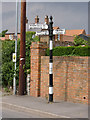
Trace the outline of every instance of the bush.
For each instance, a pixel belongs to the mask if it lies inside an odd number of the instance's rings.
[[[90,56],[90,51],[89,53],[90,47],[86,46],[87,47],[76,46],[78,47],[73,46],[69,47],[58,46],[60,47],[55,47],[53,50],[53,56]],[[47,49],[46,52],[46,56],[49,56],[49,49]]]
[[[76,46],[83,45],[87,45],[88,41],[85,40],[79,36],[76,36],[74,39],[74,43]]]

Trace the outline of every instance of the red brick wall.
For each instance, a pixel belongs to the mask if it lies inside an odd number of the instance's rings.
[[[88,101],[88,57],[60,57],[55,56],[54,58],[53,67],[53,71],[54,93],[54,100],[63,100],[67,101],[83,103],[87,103]],[[49,80],[49,57],[45,56],[42,56],[41,59],[41,90],[40,94],[42,98],[43,97],[48,96]],[[85,96],[85,100],[84,98]]]
[[[10,34],[6,34],[5,37],[5,39],[9,39],[9,36]],[[18,38],[19,40],[20,38],[20,34],[17,34]],[[10,35],[13,35],[13,39],[14,38],[14,34],[12,34]]]
[[[40,42],[47,42],[48,45],[49,43],[49,36],[47,35],[40,35]]]
[[[5,39],[9,39],[9,35],[5,35]]]
[[[89,84],[88,79],[88,57],[79,57],[75,56],[67,57],[54,56],[53,61],[53,73],[54,91],[54,100],[59,100],[75,102],[84,103],[88,103],[88,82]],[[33,42],[31,46],[31,74],[30,91],[30,95],[33,96],[37,97],[39,96],[44,97],[48,96],[49,90],[48,91],[49,85],[49,58],[48,56],[44,56],[45,54],[45,49],[48,47],[43,43],[39,43],[41,42],[35,43]],[[85,100],[84,98],[85,96]]]
[[[5,40],[5,37],[0,37],[0,40]]]
[[[40,96],[40,67],[41,59],[41,55],[45,55],[45,51],[47,47],[45,43],[36,42],[38,43],[34,42],[33,42],[31,46],[31,75],[30,90],[30,95],[33,96],[37,97]]]
[[[20,39],[20,34],[18,34],[18,39]]]
[[[74,36],[61,35],[60,38],[61,41],[65,41],[74,42]]]

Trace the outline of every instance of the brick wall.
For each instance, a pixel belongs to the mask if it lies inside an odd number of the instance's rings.
[[[84,103],[88,103],[88,57],[79,57],[75,56],[67,57],[54,56],[53,61],[53,72],[54,90],[54,100],[59,100],[75,102]],[[31,48],[31,74],[30,91],[30,95],[33,96],[37,97],[39,96],[44,97],[48,96],[49,90],[48,91],[49,85],[49,58],[48,56],[44,56],[45,54],[45,49],[48,47],[43,43],[39,43],[41,42],[35,43],[33,41]]]
[[[9,39],[9,35],[5,35],[5,39]]]
[[[45,43],[49,44],[49,36],[47,35],[40,35],[40,42],[47,42]]]
[[[74,42],[74,36],[61,35],[60,38],[61,42],[62,41]]]
[[[5,37],[0,37],[0,40],[5,40]]]
[[[40,70],[41,56],[44,55],[45,55],[45,51],[47,47],[45,43],[35,42],[33,42],[31,46],[31,75],[30,90],[30,95],[33,96],[37,97],[40,96]]]
[[[61,100],[75,102],[84,103],[88,103],[88,57],[61,57],[55,56],[53,62],[53,74],[54,90],[54,100]],[[45,56],[42,56],[41,59],[41,95],[40,93],[41,97],[43,97],[48,96],[49,80],[49,57]]]
[[[14,34],[5,34],[5,39],[8,40],[9,39],[9,35],[12,35],[14,39]],[[20,38],[20,34],[17,34],[18,38],[19,40]]]
[[[18,34],[18,39],[20,39],[20,34]]]
[[[54,47],[57,46],[67,46],[68,44],[72,46],[74,41],[73,38],[74,40],[74,36],[69,36],[61,34],[60,37],[60,42],[58,39],[58,35],[54,35],[53,38],[54,43],[53,41]],[[49,36],[47,35],[40,35],[40,42],[46,42],[47,44],[48,46],[49,44]]]

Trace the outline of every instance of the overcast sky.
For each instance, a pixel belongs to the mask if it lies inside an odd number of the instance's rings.
[[[27,16],[30,24],[31,23],[32,23],[36,20],[34,20],[36,15],[38,15],[40,19],[40,22],[43,23],[44,23],[44,19],[45,15],[49,15],[48,16],[52,15],[53,17],[54,26],[59,26],[62,30],[63,28],[68,29],[85,29],[88,34],[88,2],[28,2],[27,5]],[[10,33],[11,32],[15,32],[15,15],[16,15],[15,11],[15,7],[16,3],[14,2],[3,2],[2,5],[2,28],[4,29],[8,29]],[[20,5],[20,1],[19,3],[19,12],[18,10],[19,16],[19,30],[20,28],[20,9],[21,11]]]

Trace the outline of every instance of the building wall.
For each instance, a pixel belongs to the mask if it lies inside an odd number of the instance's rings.
[[[7,34],[6,33],[5,38],[7,41],[9,39],[9,35],[12,35],[13,40],[14,38],[14,34]],[[18,36],[18,39],[20,39],[20,34],[16,35]]]
[[[82,34],[86,35],[85,29]]]
[[[73,42],[65,41],[63,42],[59,41],[55,41],[54,43],[54,47],[61,46],[74,46],[74,43]]]
[[[18,34],[18,39],[20,39],[20,34]]]
[[[5,39],[9,39],[9,35],[5,35]]]
[[[5,37],[0,37],[0,40],[5,40]]]
[[[74,42],[74,36],[61,35],[60,38],[61,42],[62,41]]]
[[[70,36],[62,35],[61,33],[60,38],[60,40],[58,40],[58,35],[56,34],[57,35],[53,36],[54,43],[53,41],[54,45],[54,47],[57,46],[67,46],[68,44],[73,45],[74,40],[74,36]],[[49,36],[47,35],[44,35],[40,36],[40,42],[47,42],[48,46],[49,44]],[[65,44],[65,42],[66,42],[66,43]]]
[[[53,73],[54,91],[54,100],[59,100],[75,102],[84,103],[88,103],[88,57],[76,57],[78,56],[65,57],[55,56],[53,59]],[[30,91],[30,95],[33,96],[37,97],[39,96],[44,97],[48,96],[49,90],[48,91],[49,85],[49,58],[48,56],[44,56],[45,54],[45,49],[46,49],[45,45],[38,43],[33,43],[31,47],[31,74]]]
[[[41,35],[40,38],[40,42],[47,42],[45,43],[49,44],[49,36],[47,35]]]

